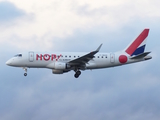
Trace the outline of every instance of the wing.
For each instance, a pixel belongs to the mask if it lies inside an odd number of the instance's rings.
[[[101,48],[102,44],[97,48],[98,49],[87,54],[76,59],[72,60],[68,62],[69,64],[70,65],[74,65],[72,66],[77,65],[83,65],[87,63],[92,59],[93,59],[95,54],[98,52],[99,52],[100,48]]]

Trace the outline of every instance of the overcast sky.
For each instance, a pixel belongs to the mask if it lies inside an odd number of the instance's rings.
[[[84,120],[142,120],[160,120],[160,77],[159,70],[160,66],[159,62],[160,40],[160,1],[158,0],[86,0],[13,0],[0,0],[0,58],[0,119],[3,120]],[[77,79],[74,78],[74,71],[60,75],[56,75],[52,74],[51,70],[45,69],[28,69],[28,77],[23,77],[24,71],[20,68],[15,68],[4,65],[6,61],[17,53],[24,51],[60,51],[89,52],[96,49],[102,42],[103,45],[100,51],[103,52],[113,52],[124,49],[144,28],[150,28],[146,49],[148,51],[152,51],[152,60],[140,63],[106,69],[81,72],[83,74]]]

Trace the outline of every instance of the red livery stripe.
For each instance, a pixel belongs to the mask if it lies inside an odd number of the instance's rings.
[[[134,52],[138,47],[146,38],[148,36],[149,30],[150,29],[144,29],[142,32],[135,40],[126,50],[125,52],[129,54],[130,55],[132,55]]]

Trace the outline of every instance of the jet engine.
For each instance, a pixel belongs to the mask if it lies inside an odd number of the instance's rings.
[[[56,63],[52,63],[46,66],[47,68],[59,70],[66,70],[70,68],[71,68],[71,66],[65,63],[61,62],[54,62]]]
[[[70,65],[67,64],[62,62],[55,62],[54,65],[54,69],[59,70],[65,70],[71,67],[70,66]]]

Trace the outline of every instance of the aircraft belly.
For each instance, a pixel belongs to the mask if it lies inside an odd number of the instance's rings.
[[[49,64],[52,62],[37,61],[35,62],[29,62],[27,66],[30,67],[44,68]]]
[[[93,69],[106,68],[111,66],[111,65],[108,61],[104,60],[99,60],[101,61],[95,61],[86,65],[87,69]]]
[[[89,69],[93,69],[97,68],[97,67],[96,63],[88,63],[90,64],[86,64],[86,68]]]

